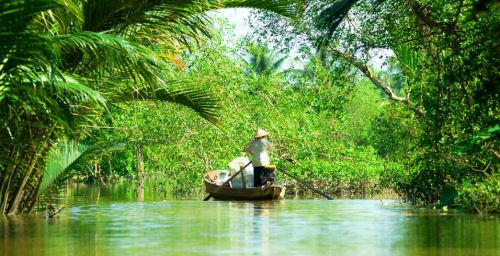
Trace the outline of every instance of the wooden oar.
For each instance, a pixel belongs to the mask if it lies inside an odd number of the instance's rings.
[[[218,188],[212,193],[215,193],[219,191],[222,187],[228,183],[233,179],[240,173],[248,166],[251,164],[251,161],[248,163],[237,172],[229,179],[226,181]],[[212,196],[212,194],[209,194],[208,196],[203,199],[203,201],[208,201]]]
[[[279,171],[295,180],[300,184],[306,187],[322,196],[326,199],[329,200],[333,200],[333,198],[332,198],[325,193],[313,187],[292,174],[286,172],[282,170],[279,170]],[[296,164],[301,167],[303,166],[297,162],[293,159],[281,159],[287,161],[293,164]]]
[[[300,179],[293,175],[282,170],[279,170],[279,171],[288,176],[292,178],[298,182],[300,184],[321,195],[322,196],[326,199],[328,200],[332,200],[334,199],[327,195],[323,192],[311,186],[305,182],[300,180]]]

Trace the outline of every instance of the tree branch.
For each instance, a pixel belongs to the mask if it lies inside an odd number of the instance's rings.
[[[335,49],[331,50],[343,59],[355,67],[365,75],[374,85],[380,89],[392,100],[397,102],[401,102],[407,105],[416,113],[421,116],[425,114],[424,110],[420,107],[416,106],[415,104],[411,102],[409,98],[410,94],[410,90],[407,88],[405,97],[401,97],[394,93],[391,88],[387,85],[383,83],[373,75],[366,64],[350,56]]]
[[[500,153],[495,151],[496,150],[490,149],[491,150],[489,151],[493,153],[495,157],[500,159]]]
[[[435,28],[446,34],[448,36],[457,36],[460,31],[459,27],[457,26],[460,14],[464,5],[464,0],[460,0],[457,7],[457,11],[455,14],[455,19],[450,22],[440,22],[434,17],[434,13],[431,7],[420,3],[414,0],[406,0],[406,4],[411,8],[419,21],[425,26],[432,29]]]

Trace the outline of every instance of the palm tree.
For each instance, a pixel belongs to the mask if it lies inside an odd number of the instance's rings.
[[[291,12],[285,1],[247,0],[243,1],[187,0],[122,0],[116,1],[80,0],[0,0],[0,92],[0,214],[14,214],[31,211],[35,204],[43,175],[48,152],[62,137],[78,138],[89,124],[97,122],[109,104],[134,100],[163,100],[187,106],[212,123],[218,125],[218,100],[204,90],[182,87],[182,83],[173,83],[170,76],[171,64],[160,55],[197,41],[209,35],[209,21],[204,12],[225,7],[256,7],[273,10],[284,15]]]
[[[257,75],[270,75],[282,72],[280,69],[287,58],[287,56],[279,56],[279,53],[276,52],[269,49],[267,45],[261,44],[250,44],[248,51],[248,59],[243,59],[247,66],[250,72]]]

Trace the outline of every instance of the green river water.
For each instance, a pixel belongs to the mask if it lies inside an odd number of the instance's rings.
[[[147,186],[144,201],[137,202],[132,186],[123,184],[101,188],[94,186],[74,185],[68,189],[58,203],[66,207],[58,218],[48,219],[41,215],[0,217],[0,255],[210,255],[500,255],[500,215],[482,216],[466,214],[456,211],[429,210],[397,205],[395,201],[355,200],[288,199],[269,202],[252,202],[202,201],[202,195],[198,198],[178,198],[154,192]]]

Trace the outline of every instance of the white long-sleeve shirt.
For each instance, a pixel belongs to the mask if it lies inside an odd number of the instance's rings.
[[[252,155],[252,164],[254,167],[258,167],[265,166],[270,164],[269,156],[268,153],[272,151],[272,145],[267,139],[263,138],[259,139],[256,139],[250,142],[245,148],[245,152],[253,154]]]

